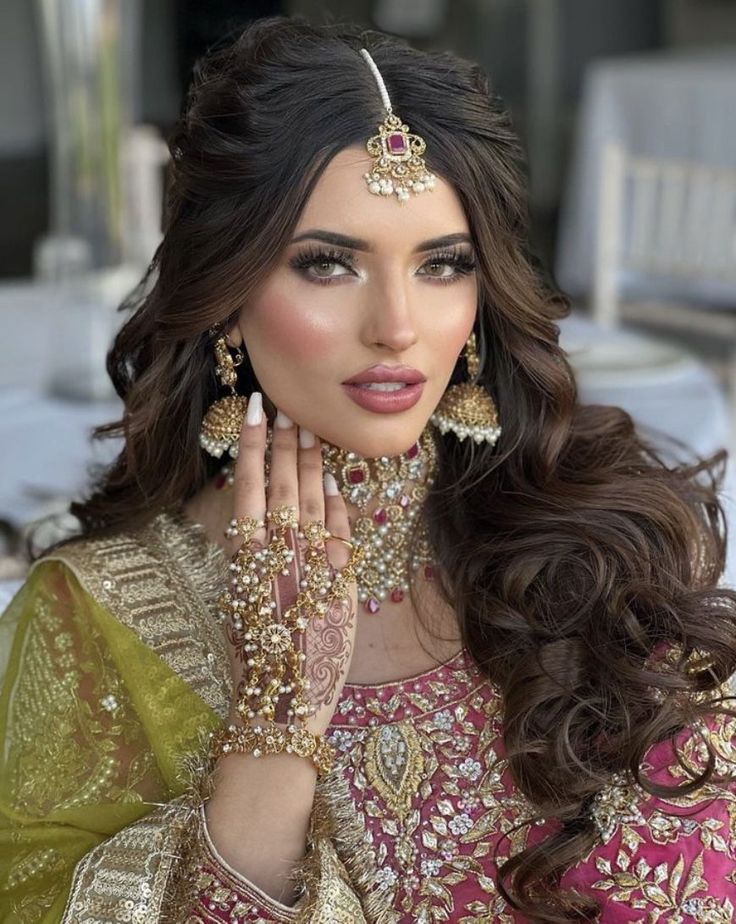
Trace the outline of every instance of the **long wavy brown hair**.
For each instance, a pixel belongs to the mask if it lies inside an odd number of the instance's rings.
[[[396,109],[427,142],[427,166],[452,184],[464,206],[475,242],[479,285],[478,338],[481,345],[481,382],[495,398],[504,432],[495,448],[439,437],[439,472],[424,509],[439,568],[440,588],[457,612],[465,644],[477,663],[503,694],[505,744],[514,781],[541,816],[558,822],[553,835],[502,863],[498,887],[512,906],[536,921],[558,922],[596,918],[596,902],[560,893],[558,877],[593,847],[597,836],[589,811],[593,796],[618,772],[630,771],[648,792],[667,792],[640,775],[646,750],[707,714],[729,709],[718,689],[736,669],[736,593],[716,586],[724,567],[726,526],[718,494],[726,452],[666,464],[619,407],[580,405],[568,360],[558,344],[558,321],[569,312],[568,299],[545,280],[529,250],[525,161],[508,114],[479,66],[449,53],[423,53],[388,35],[350,25],[315,26],[298,17],[262,19],[199,62],[182,116],[170,140],[172,160],[163,240],[141,285],[123,307],[135,309],[114,341],[107,367],[125,407],[122,421],[100,428],[99,436],[124,435],[124,449],[86,501],[72,506],[85,535],[131,527],[198,493],[217,466],[197,446],[201,417],[218,394],[210,330],[232,322],[278,260],[314,185],[330,159],[345,146],[364,143],[384,115],[373,77],[357,50],[368,46],[382,73]],[[652,667],[652,654],[665,643],[680,655],[665,673]],[[242,393],[259,387],[247,362],[239,370]],[[687,786],[694,791],[714,776],[713,761]],[[453,381],[465,374],[460,360]]]

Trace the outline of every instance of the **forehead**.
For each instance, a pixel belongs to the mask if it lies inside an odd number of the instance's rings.
[[[439,175],[434,189],[411,195],[403,204],[394,196],[381,196],[370,193],[364,175],[373,167],[373,161],[362,146],[355,145],[342,150],[328,163],[312,192],[299,219],[295,233],[314,227],[338,231],[374,241],[379,246],[382,239],[394,246],[403,240],[408,248],[415,241],[453,232],[468,231],[468,222],[460,201],[453,187]]]

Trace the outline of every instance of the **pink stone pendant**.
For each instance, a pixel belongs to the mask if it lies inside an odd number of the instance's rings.
[[[408,144],[407,137],[401,133],[395,132],[388,135],[386,140],[388,152],[394,155],[404,155],[408,149]]]

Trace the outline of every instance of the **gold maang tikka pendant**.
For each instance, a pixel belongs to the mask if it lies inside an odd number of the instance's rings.
[[[386,111],[386,116],[378,128],[378,134],[370,137],[366,143],[367,151],[374,160],[372,170],[363,175],[372,194],[388,196],[395,194],[400,202],[407,200],[411,192],[416,193],[435,188],[436,178],[427,168],[422,155],[426,149],[426,143],[421,136],[411,133],[408,125],[393,113],[390,99],[381,75],[369,52],[365,49],[360,51],[371,69],[378,85]]]

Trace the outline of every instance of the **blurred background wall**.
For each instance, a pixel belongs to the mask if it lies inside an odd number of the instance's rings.
[[[551,256],[570,145],[586,67],[592,60],[639,51],[736,40],[736,4],[731,0],[446,0],[257,0],[142,0],[140,120],[166,132],[175,120],[194,59],[227,30],[261,15],[298,12],[314,18],[353,19],[371,26],[405,34],[417,47],[450,49],[481,62],[510,108],[529,149],[536,234],[541,252]],[[37,5],[29,0],[3,0],[0,18],[0,199],[13,220],[0,223],[0,277],[30,274],[33,243],[45,230],[48,211],[47,131],[39,41]]]
[[[121,318],[116,308],[141,277],[160,239],[162,194],[168,153],[163,141],[178,116],[194,62],[211,45],[260,16],[301,13],[316,22],[348,20],[403,36],[420,49],[450,50],[480,63],[505,102],[528,153],[532,246],[542,268],[570,297],[572,313],[560,324],[560,338],[577,378],[581,401],[623,406],[666,456],[672,439],[702,455],[736,447],[736,0],[1,0],[0,5],[0,446],[0,576],[23,531],[46,513],[66,511],[70,498],[86,493],[91,465],[109,462],[120,446],[90,442],[91,427],[119,417],[121,408],[105,373],[105,354]],[[732,533],[736,534],[736,470],[729,458],[723,492]],[[725,580],[736,585],[736,545],[730,542]]]

